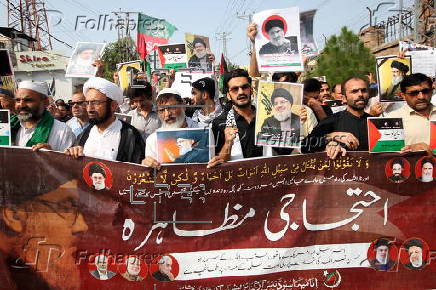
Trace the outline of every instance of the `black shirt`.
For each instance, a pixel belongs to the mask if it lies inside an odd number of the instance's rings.
[[[366,113],[361,117],[357,117],[346,110],[334,114],[322,120],[302,142],[301,147],[302,153],[311,153],[325,150],[327,142],[325,136],[326,135],[333,132],[348,132],[354,135],[359,141],[359,145],[356,151],[368,151],[368,143],[367,120],[370,115]],[[348,147],[347,150],[351,150]]]
[[[255,118],[249,123],[241,116],[234,110],[234,115],[237,127],[242,150],[244,158],[259,157],[263,155],[263,150],[262,146],[255,146]],[[219,154],[225,142],[225,138],[224,131],[226,127],[227,116],[229,109],[223,111],[221,115],[214,119],[212,123],[212,129],[216,142],[216,146],[215,151],[217,156]]]

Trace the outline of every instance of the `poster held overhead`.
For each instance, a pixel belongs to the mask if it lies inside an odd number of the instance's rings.
[[[300,29],[299,7],[292,7],[285,9],[279,9],[263,11],[254,15],[253,20],[257,25],[257,35],[255,41],[256,56],[258,61],[259,71],[303,71],[304,69],[301,52]]]
[[[209,42],[209,38],[205,36],[198,35],[187,33],[185,33],[185,38],[186,52],[188,60],[188,68],[195,70],[202,70],[206,72],[213,72],[213,64],[210,59],[212,55]]]
[[[168,45],[162,45],[158,46],[158,50],[161,63],[165,69],[175,69],[176,71],[181,68],[187,68],[187,61],[186,48],[185,44],[170,44]]]
[[[412,61],[410,55],[403,58],[400,58],[396,56],[383,56],[376,58],[376,68],[378,84],[379,88],[380,100],[382,102],[400,102],[404,101],[400,94],[400,83],[405,75],[409,75],[412,73],[411,69]]]
[[[106,43],[79,42],[78,42],[73,52],[68,64],[66,72],[66,77],[90,78],[96,75],[97,68],[91,65],[96,60],[102,57],[106,44]]]

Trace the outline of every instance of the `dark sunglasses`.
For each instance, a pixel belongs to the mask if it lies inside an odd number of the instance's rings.
[[[432,93],[433,90],[430,88],[425,88],[421,90],[415,90],[408,92],[406,92],[406,94],[411,96],[414,97],[418,96],[420,92],[421,93],[424,95],[427,95]]]
[[[230,92],[235,93],[239,91],[239,89],[246,90],[250,88],[251,86],[251,85],[247,83],[241,86],[234,86],[229,89]]]
[[[84,105],[85,103],[85,101],[74,102],[70,101],[69,104],[70,106],[79,105]]]

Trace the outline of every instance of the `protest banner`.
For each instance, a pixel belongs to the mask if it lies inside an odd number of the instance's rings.
[[[168,45],[162,45],[158,46],[159,50],[159,55],[161,63],[165,69],[175,69],[176,71],[180,68],[187,68],[187,62],[186,48],[185,44],[170,44]]]
[[[188,60],[188,68],[195,70],[201,70],[204,72],[213,72],[213,64],[210,60],[211,54],[211,49],[209,39],[208,37],[189,33],[185,33],[185,38],[186,52]]]
[[[300,114],[303,96],[303,85],[290,83],[276,82],[259,81],[259,87],[257,96],[256,125],[256,145],[261,146],[296,148],[300,148]]]
[[[68,77],[89,78],[95,76],[98,69],[91,64],[96,60],[102,57],[106,44],[106,43],[79,42],[78,42],[74,50],[70,59],[67,67],[65,76]]]
[[[435,77],[436,71],[436,48],[416,43],[400,41],[399,44],[399,50],[407,55],[410,55],[412,58],[412,71],[415,73],[422,73],[428,75],[426,76]]]
[[[421,167],[429,158],[418,154],[401,156],[409,164],[401,185],[388,181],[394,174],[391,165],[400,155],[391,153],[376,155],[363,152],[348,152],[347,156],[334,160],[325,159],[325,153],[265,158],[226,163],[217,168],[207,169],[204,164],[165,166],[156,172],[149,168],[137,165],[86,158],[74,159],[64,154],[3,147],[0,151],[0,182],[2,186],[0,202],[0,242],[2,285],[5,289],[176,289],[379,289],[428,289],[436,286],[436,233],[434,229],[436,202],[435,181],[423,183]],[[387,244],[388,256],[380,257],[378,251],[380,244]]]
[[[11,144],[11,134],[10,115],[10,111],[8,110],[1,110],[0,108],[0,146],[10,146]]]
[[[164,44],[168,44],[168,39],[172,36],[177,29],[175,26],[168,22],[164,19],[160,19],[156,18],[140,13],[138,14],[137,43],[137,51],[139,52],[141,59],[145,59],[146,56],[152,51],[156,49],[158,45]]]
[[[209,128],[181,128],[177,129],[158,129],[156,132],[157,137],[156,144],[158,160],[161,163],[206,163],[215,155],[213,148],[212,134]]]
[[[117,64],[118,75],[119,79],[119,85],[120,87],[123,91],[128,89],[131,82],[130,79],[131,71],[142,71],[141,65],[141,61],[139,60],[134,60],[136,61],[131,61]]]
[[[259,71],[304,71],[301,53],[300,28],[299,7],[292,7],[287,9],[266,10],[253,15],[253,20],[257,25],[257,33],[255,41],[256,56],[258,63]]]
[[[209,77],[214,79],[214,75],[210,73],[205,73],[197,71],[178,71],[175,75],[175,79],[171,87],[177,89],[183,98],[191,98],[192,94],[191,95],[192,87],[192,83],[200,79],[205,77]]]
[[[410,75],[412,72],[411,68],[412,62],[411,57],[407,56],[403,58],[400,58],[396,56],[382,56],[376,58],[376,70],[377,74],[378,86],[380,97],[380,102],[395,102],[404,101],[400,94],[400,83],[405,75]]]
[[[405,136],[404,131],[403,122],[402,118],[381,118],[369,117],[367,120],[368,126],[368,130],[369,152],[393,152],[400,151],[405,145]]]
[[[306,11],[300,13],[300,30],[302,50],[302,54],[308,56],[318,55],[319,51],[313,36],[313,23],[314,17],[317,11],[316,9],[312,10]]]

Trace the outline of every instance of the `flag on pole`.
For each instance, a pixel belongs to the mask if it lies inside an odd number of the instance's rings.
[[[146,57],[148,53],[157,48],[157,45],[167,44],[169,39],[177,29],[175,26],[163,19],[159,19],[145,15],[146,14],[138,13],[137,38],[137,49],[142,59]]]
[[[224,94],[227,92],[224,92],[224,74],[228,72],[228,69],[226,61],[224,56],[222,52],[221,56],[220,71],[219,85],[218,83],[219,87],[219,88],[223,95]]]

